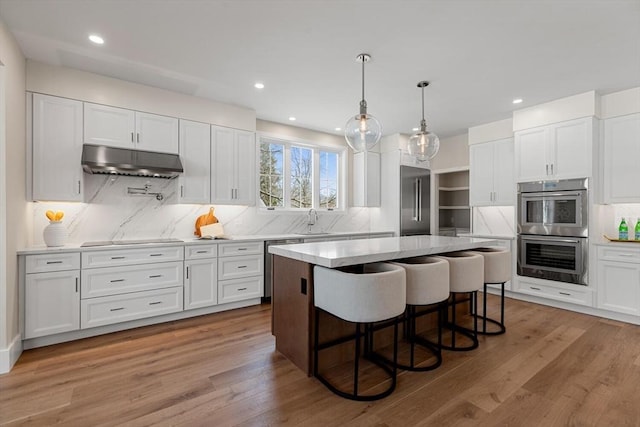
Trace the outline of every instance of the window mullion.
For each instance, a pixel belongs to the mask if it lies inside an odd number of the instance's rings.
[[[291,160],[290,145],[286,143],[283,143],[284,151],[283,180],[284,186],[283,190],[284,204],[284,208],[290,209],[291,207],[290,191],[291,181]]]

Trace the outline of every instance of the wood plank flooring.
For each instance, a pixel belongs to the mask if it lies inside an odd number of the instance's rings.
[[[131,426],[168,425],[207,426],[640,426],[640,327],[515,300],[506,299],[507,334],[480,338],[480,348],[471,352],[445,352],[443,366],[431,372],[401,372],[396,391],[388,398],[374,402],[353,402],[335,396],[314,379],[307,376],[274,350],[274,340],[270,333],[270,305],[262,305],[96,337],[65,344],[25,351],[11,373],[0,375],[0,425]],[[496,314],[498,298],[489,296],[490,311]]]

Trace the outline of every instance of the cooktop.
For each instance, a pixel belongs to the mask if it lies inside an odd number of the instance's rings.
[[[111,246],[116,245],[129,245],[142,244],[165,243],[182,243],[183,240],[172,238],[163,238],[159,239],[151,239],[129,240],[122,240],[104,241],[86,242],[79,245],[82,247]]]

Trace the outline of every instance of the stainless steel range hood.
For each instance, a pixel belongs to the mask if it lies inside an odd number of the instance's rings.
[[[81,163],[84,171],[91,174],[107,174],[164,178],[171,179],[176,177],[183,172],[183,168],[179,156],[175,154],[153,152],[84,144]]]

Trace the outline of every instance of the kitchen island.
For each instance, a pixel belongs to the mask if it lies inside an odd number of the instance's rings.
[[[272,332],[276,339],[276,349],[306,373],[311,376],[313,363],[313,321],[315,313],[313,297],[313,266],[318,265],[330,268],[357,266],[367,263],[393,260],[418,256],[441,254],[455,251],[472,249],[492,245],[495,241],[490,239],[463,237],[429,236],[414,236],[378,238],[363,240],[327,242],[271,246],[268,251],[275,256],[273,261]],[[335,338],[348,331],[343,322],[322,313],[320,336],[322,341]],[[336,351],[328,361],[323,360],[323,364],[337,362],[349,356],[349,351]]]

